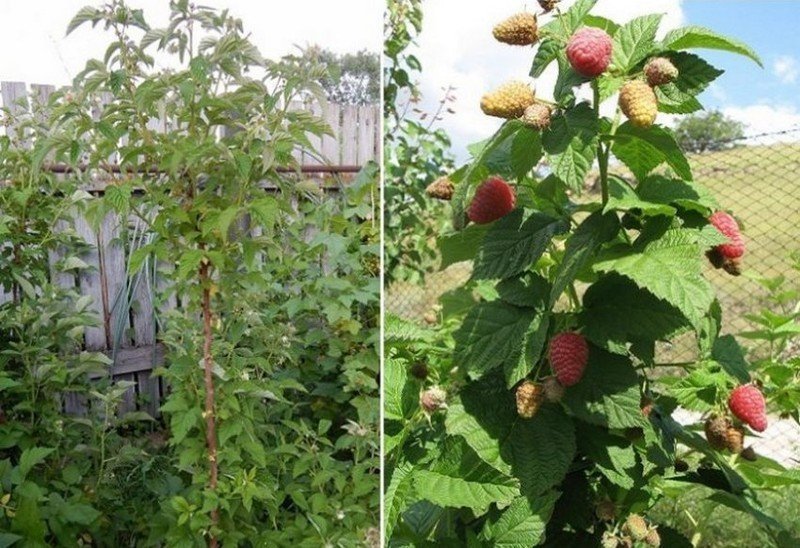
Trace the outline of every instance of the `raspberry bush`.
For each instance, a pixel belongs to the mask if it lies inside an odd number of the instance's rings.
[[[550,64],[557,63],[558,75],[552,95],[544,98],[515,74],[484,97],[480,106],[486,114],[507,119],[492,137],[472,148],[472,161],[446,176],[452,185],[452,228],[438,238],[443,268],[458,261],[473,261],[471,281],[444,296],[437,330],[416,327],[391,317],[386,325],[387,349],[385,388],[386,530],[390,545],[517,546],[691,546],[682,533],[647,516],[661,498],[678,496],[689,485],[708,485],[713,502],[747,513],[760,523],[778,546],[793,544],[789,531],[760,508],[758,489],[796,482],[782,467],[746,447],[763,424],[759,384],[734,336],[721,335],[722,309],[706,276],[715,255],[746,270],[747,253],[735,222],[693,177],[691,167],[660,114],[687,114],[702,109],[697,96],[723,72],[688,50],[710,48],[741,54],[761,64],[749,46],[700,27],[678,28],[656,38],[662,15],[645,15],[622,25],[590,13],[596,1],[578,0],[566,11],[547,1],[533,26],[529,17],[511,15],[493,30],[499,42],[515,44],[536,35],[530,77],[539,78]],[[694,334],[698,358],[681,364],[660,362],[655,343]],[[444,404],[421,409],[416,398],[434,386],[447,394]],[[702,412],[697,424],[684,426],[672,417],[678,407]],[[527,111],[533,104],[547,107],[547,124]],[[596,168],[599,194],[585,193],[586,183]],[[728,399],[735,388],[748,396],[729,408]],[[626,167],[631,179],[611,174],[611,166]]]

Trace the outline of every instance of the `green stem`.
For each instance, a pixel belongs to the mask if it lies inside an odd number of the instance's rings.
[[[604,146],[601,141],[598,145],[597,157],[600,174],[600,180],[602,196],[602,203],[604,207],[607,203],[609,198],[608,183],[608,165],[609,159],[610,143]],[[599,86],[596,80],[592,82],[593,96],[593,107],[598,120],[600,119],[600,93]],[[614,128],[611,130],[613,135]]]

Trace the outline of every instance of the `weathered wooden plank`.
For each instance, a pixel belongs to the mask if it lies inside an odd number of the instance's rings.
[[[103,319],[107,340],[110,344],[109,348],[122,347],[127,347],[131,344],[129,331],[130,325],[128,310],[127,276],[126,272],[125,255],[120,237],[126,233],[120,223],[120,217],[116,214],[109,213],[103,220],[99,230],[98,239],[103,309]]]
[[[68,392],[63,395],[64,406],[63,404],[65,414],[76,416],[86,416],[88,413],[88,399],[85,395],[73,392]]]
[[[346,105],[343,110],[343,114],[341,130],[339,137],[339,142],[341,150],[340,156],[340,160],[343,165],[353,165],[357,163],[358,133],[358,107],[354,105]]]
[[[127,381],[133,383],[122,395],[118,409],[118,415],[121,416],[127,413],[136,411],[137,407],[136,396],[136,389],[137,383],[136,374],[131,373],[131,374],[116,375],[114,379],[116,382],[123,381]]]
[[[26,84],[22,82],[9,82],[5,81],[0,83],[0,94],[2,97],[3,105],[10,113],[14,117],[24,117],[29,111],[28,96]],[[16,120],[12,119],[11,123],[7,126],[7,134],[13,138],[18,140],[18,145],[24,148],[28,148],[31,144],[29,138],[20,127]]]
[[[160,407],[162,402],[161,397],[160,378],[152,375],[150,371],[139,371],[137,375],[139,403],[139,409],[147,413],[156,419],[160,414]]]
[[[358,127],[357,150],[357,164],[362,166],[370,161],[375,160],[375,135],[376,111],[367,107],[363,107],[358,109]]]
[[[337,104],[328,104],[325,113],[325,119],[335,135],[324,135],[321,141],[321,145],[320,152],[325,161],[330,165],[340,165],[339,143],[338,138],[341,132],[341,107]]]
[[[57,248],[49,251],[48,256],[48,260],[50,276],[50,280],[53,284],[66,289],[70,289],[75,287],[75,275],[71,272],[65,272],[59,268],[59,262],[63,261],[68,253],[64,246],[58,246]],[[68,222],[62,219],[57,221],[54,226],[54,233],[63,233],[69,230],[70,227]]]
[[[107,348],[106,332],[103,325],[104,314],[101,277],[100,270],[100,258],[97,245],[97,235],[83,215],[79,213],[75,217],[74,225],[77,235],[87,243],[89,248],[80,255],[81,259],[92,268],[81,270],[78,276],[79,287],[82,295],[88,295],[93,297],[88,309],[95,314],[101,325],[94,327],[86,327],[85,332],[85,341],[87,350],[101,350]]]
[[[117,353],[115,362],[110,370],[110,374],[114,377],[136,373],[143,371],[150,371],[155,367],[163,366],[165,354],[165,347],[160,343],[155,345],[143,347],[135,347],[120,349]]]
[[[132,277],[130,281],[132,285],[132,299],[131,312],[133,327],[134,346],[147,346],[155,343],[155,324],[154,301],[155,281],[154,270],[150,261],[146,261],[141,270]],[[144,222],[137,217],[131,217],[131,223],[134,228],[133,232],[139,236],[144,229]],[[131,246],[136,245],[139,237],[132,241]]]
[[[178,305],[176,292],[171,287],[171,283],[169,279],[170,275],[174,271],[175,265],[167,262],[159,262],[157,266],[157,270],[155,275],[156,279],[156,308],[158,316],[161,318],[170,311],[175,309]]]
[[[308,132],[307,131],[306,136],[310,143],[313,151],[306,151],[303,156],[302,165],[306,166],[319,165],[323,163],[320,152],[321,149],[322,137]],[[305,109],[315,116],[324,119],[324,114],[322,106],[319,103],[315,102],[310,105]]]

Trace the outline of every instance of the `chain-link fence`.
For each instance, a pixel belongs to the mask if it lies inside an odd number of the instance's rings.
[[[730,141],[715,143],[704,152],[689,155],[695,181],[708,188],[717,198],[722,209],[731,211],[739,221],[747,242],[742,275],[735,277],[708,265],[706,273],[716,289],[723,311],[724,332],[738,335],[756,330],[758,326],[752,317],[765,309],[779,310],[784,313],[799,309],[800,303],[792,293],[800,291],[800,138],[800,126],[791,130],[750,136]],[[441,271],[428,273],[422,283],[396,282],[386,289],[386,311],[418,322],[435,321],[441,296],[468,281],[471,271],[471,263],[457,263]],[[800,427],[795,421],[773,419],[769,428],[754,445],[757,452],[771,457],[789,467],[800,467]],[[696,345],[693,336],[686,336],[659,348],[659,362],[688,362],[694,357]],[[769,343],[745,337],[738,338],[751,356],[760,356],[769,350]],[[781,357],[786,359],[800,355],[800,343],[788,345]],[[687,414],[686,420],[693,423],[694,417]]]

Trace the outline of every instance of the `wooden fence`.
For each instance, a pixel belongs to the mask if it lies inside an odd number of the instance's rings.
[[[68,257],[62,252],[52,252],[50,259],[51,280],[63,287],[76,288],[80,294],[91,296],[90,308],[100,320],[99,325],[85,329],[85,350],[104,352],[114,360],[110,370],[111,378],[134,383],[124,394],[121,412],[141,410],[157,416],[165,388],[160,378],[152,375],[153,368],[163,363],[164,349],[158,342],[158,333],[155,318],[180,305],[174,294],[158,308],[153,299],[154,286],[161,283],[156,277],[139,275],[133,284],[129,278],[127,266],[130,254],[136,247],[136,242],[123,242],[121,236],[131,234],[141,238],[143,230],[138,219],[122,219],[114,215],[107,216],[96,231],[83,216],[78,215],[73,220],[71,228],[88,244],[88,250],[77,257]],[[313,105],[304,107],[326,120],[333,132],[334,136],[311,137],[317,155],[297,151],[296,158],[309,173],[321,180],[322,170],[334,174],[343,170],[341,166],[362,166],[371,160],[378,160],[380,136],[379,110],[377,105],[358,106],[329,104],[323,107]],[[45,105],[56,87],[48,85],[28,85],[18,82],[0,82],[1,106],[16,116],[34,115],[35,104]],[[66,397],[64,403],[67,413],[81,414],[86,412],[86,403],[73,397]],[[78,259],[90,267],[75,274],[58,267],[70,259]],[[151,120],[151,128],[162,130],[170,126],[166,120]],[[102,196],[105,183],[86,188],[92,195]],[[12,300],[12,295],[0,288],[0,304]],[[69,223],[62,223],[58,228],[62,230],[69,228]],[[299,103],[295,108],[305,108]]]

